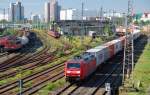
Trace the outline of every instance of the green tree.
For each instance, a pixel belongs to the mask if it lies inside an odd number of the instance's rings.
[[[150,24],[150,20],[149,20],[145,22],[146,25]]]
[[[141,25],[145,25],[145,23],[142,19],[140,22]]]
[[[139,22],[137,20],[133,23],[136,25],[139,25]]]
[[[107,23],[104,27],[104,31],[105,35],[107,35],[108,37],[109,28]]]
[[[111,28],[109,24],[106,24],[104,27],[104,31],[106,36],[111,36],[113,34]]]
[[[0,23],[8,23],[8,21],[4,19],[2,19],[1,21],[0,19]]]

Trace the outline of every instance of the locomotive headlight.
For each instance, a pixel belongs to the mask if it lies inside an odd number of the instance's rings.
[[[80,74],[80,71],[75,72],[78,74]]]
[[[67,73],[71,73],[71,71],[67,71]]]

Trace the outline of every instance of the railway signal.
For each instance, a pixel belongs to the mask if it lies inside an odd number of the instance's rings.
[[[110,83],[105,83],[105,91],[108,93],[105,95],[111,95],[111,87]]]
[[[20,93],[19,91],[20,94],[18,95],[22,95],[23,85],[23,80],[21,78],[19,81],[19,85]]]

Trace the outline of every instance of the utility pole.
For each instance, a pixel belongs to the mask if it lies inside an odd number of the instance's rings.
[[[99,20],[99,29],[100,35],[105,34],[103,33],[102,32],[103,19],[103,7],[102,5],[100,9]]]
[[[81,43],[83,46],[83,38],[84,26],[83,16],[84,12],[84,2],[82,2],[82,14],[81,12],[82,17],[81,15],[82,19],[80,20],[82,20],[81,25],[81,34],[80,32],[81,36]]]
[[[2,28],[4,28],[5,24],[5,8],[0,10],[4,11],[3,12],[3,19],[2,24]]]
[[[22,68],[19,68],[19,75],[20,73],[19,82],[19,95],[24,95],[22,93],[23,89],[23,85],[22,74]]]
[[[103,6],[101,6],[100,13],[100,17],[103,18]]]
[[[115,13],[116,13],[114,9],[113,10],[113,15],[112,20],[114,26],[115,23]]]
[[[129,78],[131,72],[133,71],[134,67],[134,49],[133,34],[133,27],[132,29],[133,25],[132,21],[133,13],[133,2],[132,0],[128,0],[128,11],[126,19],[126,26],[125,24],[126,28],[126,32],[125,35],[126,37],[124,45],[124,53],[123,68],[123,83],[125,79],[125,74],[127,74],[127,78]],[[130,30],[132,31],[129,31]]]
[[[115,29],[116,27],[115,22],[116,18],[115,15],[116,11],[113,9],[112,22],[113,29],[113,33],[115,33]]]

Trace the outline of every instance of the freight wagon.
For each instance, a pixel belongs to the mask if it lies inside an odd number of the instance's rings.
[[[88,50],[84,52],[86,53],[85,54],[81,54],[81,55],[70,60],[66,62],[65,63],[65,70],[64,68],[65,72],[64,71],[65,75],[67,81],[74,80],[83,80],[87,78],[92,73],[97,69],[97,67],[101,66],[102,62],[103,63],[110,58],[111,58],[116,54],[123,49],[124,44],[125,40],[125,36],[124,36],[122,37],[121,37],[117,39],[111,41],[104,44]],[[140,36],[140,32],[139,30],[135,30],[133,34],[134,40],[138,38]],[[127,39],[130,40],[132,39]]]
[[[56,31],[54,31],[50,30],[49,32],[48,30],[48,35],[49,35],[55,38],[60,38],[61,35],[59,35],[61,34]]]

